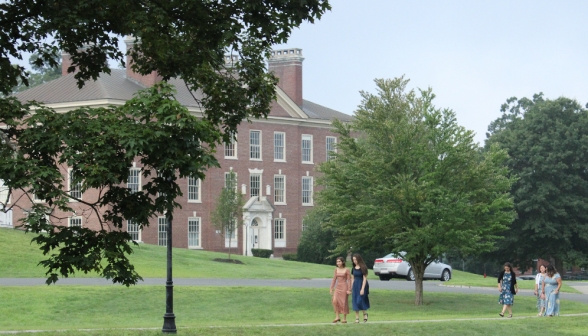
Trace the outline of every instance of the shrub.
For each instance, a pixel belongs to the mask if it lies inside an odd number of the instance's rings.
[[[268,258],[273,254],[273,250],[265,249],[251,249],[253,256],[263,258]]]
[[[305,228],[303,232],[297,248],[297,259],[298,261],[323,264],[335,265],[336,256],[332,256],[332,252],[329,251],[336,249],[336,244],[332,230],[321,226],[327,217],[327,215],[317,210],[310,210],[304,219]]]
[[[284,260],[295,261],[297,261],[297,254],[295,253],[285,253],[287,254],[283,254],[282,257]]]

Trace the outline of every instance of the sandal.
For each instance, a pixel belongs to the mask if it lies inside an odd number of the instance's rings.
[[[342,320],[341,323],[347,323],[347,320]]]
[[[508,318],[512,318],[512,314],[509,314]]]
[[[355,321],[355,323],[359,323],[359,318],[356,318]]]
[[[504,313],[499,313],[499,316],[504,317]]]
[[[333,320],[332,324],[333,323],[336,323],[340,321],[340,318]]]
[[[363,316],[364,314],[364,322],[365,324],[368,320],[368,313],[364,313]]]

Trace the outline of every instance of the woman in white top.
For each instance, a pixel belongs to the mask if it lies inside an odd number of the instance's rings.
[[[537,297],[537,304],[538,312],[539,310],[538,316],[543,316],[545,312],[545,296],[542,292],[543,283],[545,279],[546,273],[546,266],[542,264],[539,268],[540,273],[537,273],[535,281],[535,286],[534,293]]]

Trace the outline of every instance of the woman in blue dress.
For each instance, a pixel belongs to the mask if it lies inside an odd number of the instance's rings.
[[[503,305],[502,311],[498,314],[502,317],[504,317],[505,310],[508,309],[509,311],[509,318],[512,318],[512,306],[514,303],[514,296],[518,291],[518,286],[516,281],[516,277],[512,265],[508,262],[504,264],[504,270],[499,274],[498,279],[498,289],[500,293],[499,300],[499,304]]]
[[[553,316],[559,316],[560,303],[559,298],[559,292],[562,284],[562,280],[560,275],[557,271],[553,265],[547,265],[547,274],[545,278],[543,283],[542,292],[545,296],[546,306],[546,310],[545,315],[552,317]]]
[[[370,307],[368,295],[369,293],[369,286],[367,279],[368,270],[362,258],[359,254],[354,254],[352,257],[353,264],[352,273],[353,277],[352,280],[352,307],[355,312],[356,318],[355,323],[359,323],[359,311],[363,311],[364,322],[368,322],[368,315],[367,311]]]

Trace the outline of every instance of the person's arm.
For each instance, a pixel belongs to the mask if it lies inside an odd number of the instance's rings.
[[[562,285],[562,279],[560,275],[557,279],[558,287],[556,289],[556,293],[554,294],[559,294],[560,289]]]
[[[331,283],[330,290],[330,294],[334,293],[333,292],[334,287],[336,282],[337,273],[337,269],[335,269],[334,275]]]
[[[537,295],[538,294],[540,279],[540,275],[541,277],[540,273],[536,275],[534,290],[534,295]]]
[[[353,278],[350,273],[348,269],[347,272],[347,279],[346,283],[348,284],[347,293],[347,294],[351,294],[352,282]]]
[[[502,292],[502,282],[503,274],[505,273],[501,272],[498,277],[498,288],[499,292]]]
[[[541,291],[542,295],[545,295],[545,280],[542,285],[542,290]]]
[[[365,291],[365,287],[367,280],[367,278],[364,274],[363,277],[362,286],[360,291],[360,295],[364,295]]]

